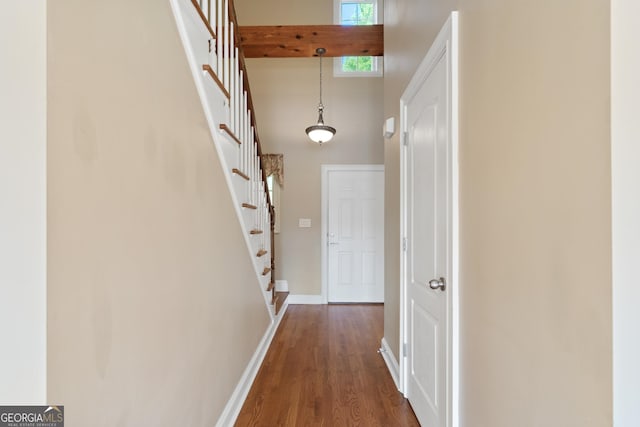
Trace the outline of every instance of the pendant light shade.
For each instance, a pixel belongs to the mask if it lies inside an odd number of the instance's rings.
[[[330,126],[324,124],[323,115],[323,107],[321,104],[319,107],[319,113],[318,120],[317,124],[307,127],[305,131],[309,137],[312,141],[321,144],[327,142],[332,139],[336,132],[336,129]]]
[[[322,56],[327,51],[323,48],[317,48],[316,52],[320,58],[320,95],[318,109],[318,119],[317,124],[307,127],[305,131],[310,139],[318,144],[322,144],[331,140],[336,133],[336,129],[330,126],[324,124],[323,114],[324,108],[322,101]]]

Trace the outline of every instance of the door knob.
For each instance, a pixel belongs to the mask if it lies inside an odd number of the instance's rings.
[[[434,290],[439,289],[442,291],[444,291],[446,287],[446,283],[445,278],[441,277],[438,279],[433,279],[429,281],[429,287]]]
[[[335,234],[333,233],[327,233],[327,237],[329,238],[328,243],[328,245],[337,245],[340,243],[332,240],[335,236]]]

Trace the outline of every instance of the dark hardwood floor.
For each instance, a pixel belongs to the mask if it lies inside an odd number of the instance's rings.
[[[397,390],[381,356],[377,352],[383,332],[383,305],[290,305],[275,336],[251,390],[236,422],[236,426],[368,426],[419,426],[409,404]]]

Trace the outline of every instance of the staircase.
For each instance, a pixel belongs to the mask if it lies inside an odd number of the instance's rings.
[[[239,221],[243,228],[249,254],[252,259],[260,287],[273,320],[281,316],[286,306],[286,293],[276,292],[274,276],[274,210],[270,200],[265,176],[261,162],[261,148],[243,53],[239,48],[235,10],[231,0],[173,0],[171,3],[180,35],[209,126],[237,212]]]

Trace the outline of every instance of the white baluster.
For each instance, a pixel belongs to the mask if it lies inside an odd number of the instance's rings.
[[[260,210],[259,208],[256,217],[256,222],[258,223],[258,227],[261,231],[262,229],[262,225],[260,222]],[[256,192],[256,205],[259,206],[260,206],[260,199],[257,197],[258,195]],[[257,182],[256,180],[256,184],[257,186]]]
[[[250,172],[251,176],[251,198],[252,202],[255,202],[254,186],[255,178],[255,162],[254,147],[255,149],[253,142],[251,143],[252,147],[250,152],[251,164],[251,168]]]
[[[261,196],[264,194],[264,191],[261,191],[260,203],[261,219],[262,229],[265,230],[265,231],[262,236],[262,240],[261,243],[263,247],[264,245],[264,236],[266,235],[266,229],[264,226],[264,197]]]
[[[217,14],[216,12],[217,18],[216,43],[217,47],[216,51],[217,61],[216,71],[218,78],[221,78],[223,73],[223,18],[224,14],[222,9],[223,5],[223,0],[217,0],[217,8],[216,6]]]
[[[243,166],[244,168],[244,163],[246,160],[246,158],[247,146],[249,142],[248,138],[245,137],[245,139],[243,142]]]
[[[217,20],[216,15],[217,17],[216,11],[216,7],[215,3],[211,4],[216,0],[206,0],[208,1],[209,21],[211,27],[215,29]],[[217,31],[216,34],[217,36]]]
[[[249,146],[248,155],[248,159],[250,170],[251,168],[250,172],[253,173],[253,163],[254,159],[253,152],[253,143],[255,136],[255,131],[252,127],[252,133],[250,141],[248,145]],[[253,197],[253,193],[251,193],[251,197]]]
[[[258,198],[256,194],[256,178],[259,174],[256,172],[258,165],[256,154],[256,147],[255,143],[252,143],[253,147],[252,154],[251,152],[251,157],[253,157],[253,170],[251,171],[251,175],[253,175],[253,184],[251,190],[251,191],[253,195],[253,199],[257,204],[258,202]]]
[[[248,173],[249,165],[249,153],[250,145],[248,141],[246,142],[248,143],[243,144],[243,162],[244,160],[243,169],[244,173]],[[250,190],[248,185],[247,187],[247,192],[246,196],[250,199]]]
[[[266,246],[265,250],[269,251],[269,254],[271,251],[271,247],[272,243],[271,236],[272,238],[270,231],[269,233],[269,237],[268,237]],[[268,206],[267,216],[267,220],[269,225],[269,230],[271,230],[271,215],[270,206]]]
[[[230,30],[229,19],[229,0],[225,0],[224,13],[224,60],[224,86],[229,93],[230,91],[230,41],[229,34],[230,36],[229,28]]]
[[[235,82],[235,68],[234,70],[235,62],[231,59],[229,62],[229,86],[227,89],[230,95],[229,106],[229,126],[231,130],[235,135],[234,127],[235,123],[235,115],[234,113],[237,102],[237,98],[235,97],[235,93],[233,89]],[[231,28],[230,33],[231,35],[233,32],[233,28]],[[233,54],[233,51],[230,52]]]
[[[234,131],[238,136],[241,130],[239,125],[240,121],[240,116],[241,100],[240,91],[241,75],[239,63],[239,51],[236,46],[234,49],[234,64],[235,74],[234,76],[235,80],[234,91],[234,95],[237,101],[235,111],[234,113],[236,117],[236,126]]]
[[[242,70],[239,70],[238,77],[238,86],[237,90],[238,102],[238,107],[237,114],[238,118],[237,127],[238,127],[237,132],[238,138],[243,142],[243,113],[242,115],[243,107],[243,97],[241,96],[242,92]]]
[[[234,124],[231,128],[235,136],[236,134],[235,130],[236,117],[235,112],[237,107],[237,103],[236,90],[235,90],[237,79],[237,75],[238,71],[236,67],[235,56],[236,51],[234,45],[234,23],[230,21],[229,26],[229,69],[230,67],[229,76],[229,89],[230,97],[234,99],[233,107],[230,111],[230,113],[233,118],[233,122]]]
[[[254,157],[255,161],[254,170],[254,193],[256,201],[257,203],[258,199],[257,195],[258,197],[257,189],[259,177],[258,178],[259,166],[259,161],[258,154],[257,143],[258,142],[254,143]]]
[[[263,235],[264,233],[264,229],[262,225],[262,219],[261,204],[259,199],[258,197],[258,201],[257,206],[258,206],[257,215],[257,219],[259,226],[258,224],[259,229],[263,230]],[[259,244],[261,241],[262,236],[260,236]]]
[[[246,92],[243,87],[243,133],[245,141],[249,141],[249,124],[247,106],[247,92]]]
[[[252,139],[252,135],[250,125],[251,121],[249,116],[247,119],[248,132],[247,133],[246,141],[247,149]],[[248,156],[248,152],[247,150],[247,154]]]
[[[251,153],[252,147],[250,141],[247,145],[247,152],[246,154],[247,166],[246,172],[251,178],[252,174],[252,168],[253,164],[252,162]],[[252,188],[251,184],[251,180],[249,180],[249,186],[248,192],[249,200],[253,200],[251,188]]]
[[[267,226],[266,228],[266,224],[265,217],[266,219],[265,210],[265,197],[264,186],[261,192],[262,196],[261,208],[262,216],[263,230],[265,230],[262,237],[262,246],[264,249],[266,236],[268,228]]]

